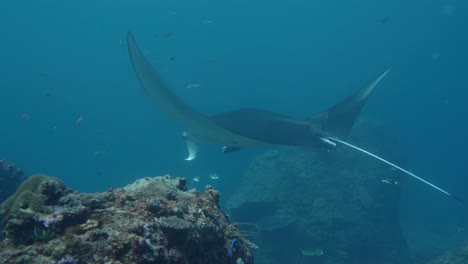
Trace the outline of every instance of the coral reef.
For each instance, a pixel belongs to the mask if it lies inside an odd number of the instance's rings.
[[[251,242],[243,238],[234,224],[230,223],[226,215],[219,210],[219,192],[208,186],[203,194],[193,190],[187,190],[185,177],[173,179],[168,176],[141,179],[121,189],[112,189],[102,193],[81,193],[65,188],[62,182],[55,178],[43,175],[34,175],[21,185],[17,192],[0,206],[0,212],[4,217],[2,224],[6,239],[0,243],[0,263],[36,263],[40,264],[89,263],[104,263],[115,264],[119,263],[198,264],[229,264],[239,262],[253,264],[253,258],[250,252]],[[229,248],[235,238],[235,247]]]
[[[366,156],[343,147],[339,147],[332,151],[282,147],[268,151],[254,160],[241,179],[239,188],[226,204],[227,209],[233,221],[257,223],[257,227],[251,231],[261,233],[251,239],[261,247],[256,252],[256,263],[277,263],[292,264],[319,263],[323,264],[380,263],[409,263],[409,251],[400,229],[398,217],[398,208],[400,189],[404,181],[401,174],[385,165]],[[361,119],[356,125],[349,141],[377,153],[385,153],[386,158],[401,164],[401,157],[397,142],[387,129],[376,123]],[[320,249],[324,252],[319,256],[310,256],[302,254],[304,249]],[[393,179],[401,183],[396,185],[384,183],[382,179]]]
[[[0,203],[1,203],[14,193],[19,186],[26,178],[22,170],[17,167],[12,163],[2,159],[0,159]]]
[[[33,175],[21,184],[17,191],[0,205],[0,215],[2,215],[2,225],[9,222],[10,219],[19,218],[24,212],[28,210],[32,212],[41,212],[44,208],[44,203],[49,203],[54,202],[61,193],[53,193],[65,188],[62,186],[56,186],[62,184],[58,179],[44,175]],[[47,197],[38,197],[44,193],[48,193]],[[46,189],[48,190],[42,190],[42,188]]]

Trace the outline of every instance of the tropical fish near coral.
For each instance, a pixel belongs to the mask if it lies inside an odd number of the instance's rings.
[[[189,154],[186,160],[192,160],[196,158],[198,151],[196,143],[207,143],[221,146],[224,153],[235,151],[244,148],[252,148],[269,147],[277,145],[285,145],[307,147],[324,147],[328,149],[334,148],[337,144],[341,144],[364,153],[385,163],[460,201],[461,199],[430,183],[406,170],[375,155],[365,150],[344,141],[349,134],[358,115],[370,95],[381,81],[386,77],[390,70],[386,70],[366,86],[337,104],[305,120],[293,118],[289,116],[255,108],[249,108],[226,112],[211,116],[205,115],[195,110],[170,90],[140,50],[132,33],[128,31],[127,40],[130,59],[137,77],[143,89],[157,107],[184,125],[188,130],[182,134],[188,146]]]
[[[227,252],[227,256],[230,257],[233,255],[234,250],[237,243],[237,239],[232,239],[231,241]]]

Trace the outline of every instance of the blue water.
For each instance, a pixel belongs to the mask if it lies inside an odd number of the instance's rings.
[[[244,107],[253,106],[305,118],[331,105],[367,83],[389,67],[393,68],[390,75],[373,95],[362,114],[382,121],[395,132],[403,143],[410,170],[459,195],[468,199],[466,171],[468,142],[464,139],[468,132],[466,114],[468,110],[467,48],[468,4],[460,0],[415,1],[246,1],[132,1],[128,0],[68,1],[23,1],[3,0],[0,5],[0,90],[0,157],[13,161],[28,174],[43,173],[62,178],[68,187],[86,191],[102,191],[111,187],[120,187],[140,177],[168,174],[190,178],[200,175],[201,181],[192,185],[201,188],[210,182],[209,172],[217,172],[221,177],[214,185],[228,195],[232,192],[241,173],[258,151],[248,150],[223,156],[217,147],[202,146],[199,159],[193,162],[184,161],[185,147],[180,135],[183,128],[155,108],[141,90],[129,63],[125,40],[127,30],[132,29],[143,50],[175,91],[199,110],[207,114]],[[414,224],[423,221],[450,230],[465,224],[468,217],[466,208],[413,180],[404,189],[402,204],[402,218]],[[196,88],[186,89],[190,84],[201,84]],[[80,116],[84,118],[78,127],[76,123]],[[103,152],[99,158],[95,159],[95,152]]]

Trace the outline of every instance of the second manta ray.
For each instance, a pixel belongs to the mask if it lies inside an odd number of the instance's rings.
[[[390,71],[389,68],[368,85],[334,106],[313,116],[307,120],[296,119],[285,115],[263,110],[251,108],[226,112],[211,116],[205,115],[193,109],[169,89],[149,62],[141,52],[131,32],[128,32],[127,38],[128,44],[128,50],[133,67],[141,86],[157,107],[179,121],[186,127],[187,131],[183,133],[190,154],[185,160],[195,160],[198,151],[196,143],[207,143],[221,146],[224,153],[238,150],[242,148],[254,148],[281,145],[334,148],[337,144],[342,144],[364,153],[381,161],[417,179],[441,192],[462,202],[463,200],[406,170],[365,150],[344,141],[349,134],[357,117],[368,98],[375,88]]]

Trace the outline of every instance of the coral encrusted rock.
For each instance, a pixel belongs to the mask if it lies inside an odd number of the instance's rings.
[[[251,243],[243,238],[235,226],[219,208],[220,193],[208,186],[203,194],[193,190],[187,190],[185,177],[173,179],[169,176],[141,179],[121,189],[112,189],[102,193],[81,193],[65,188],[62,182],[55,178],[43,175],[36,175],[28,179],[13,196],[0,206],[0,213],[3,218],[2,226],[6,239],[0,243],[0,263],[35,263],[40,264],[77,263],[103,263],[116,264],[120,263],[197,264],[227,264],[238,263],[254,264],[250,251]]]

